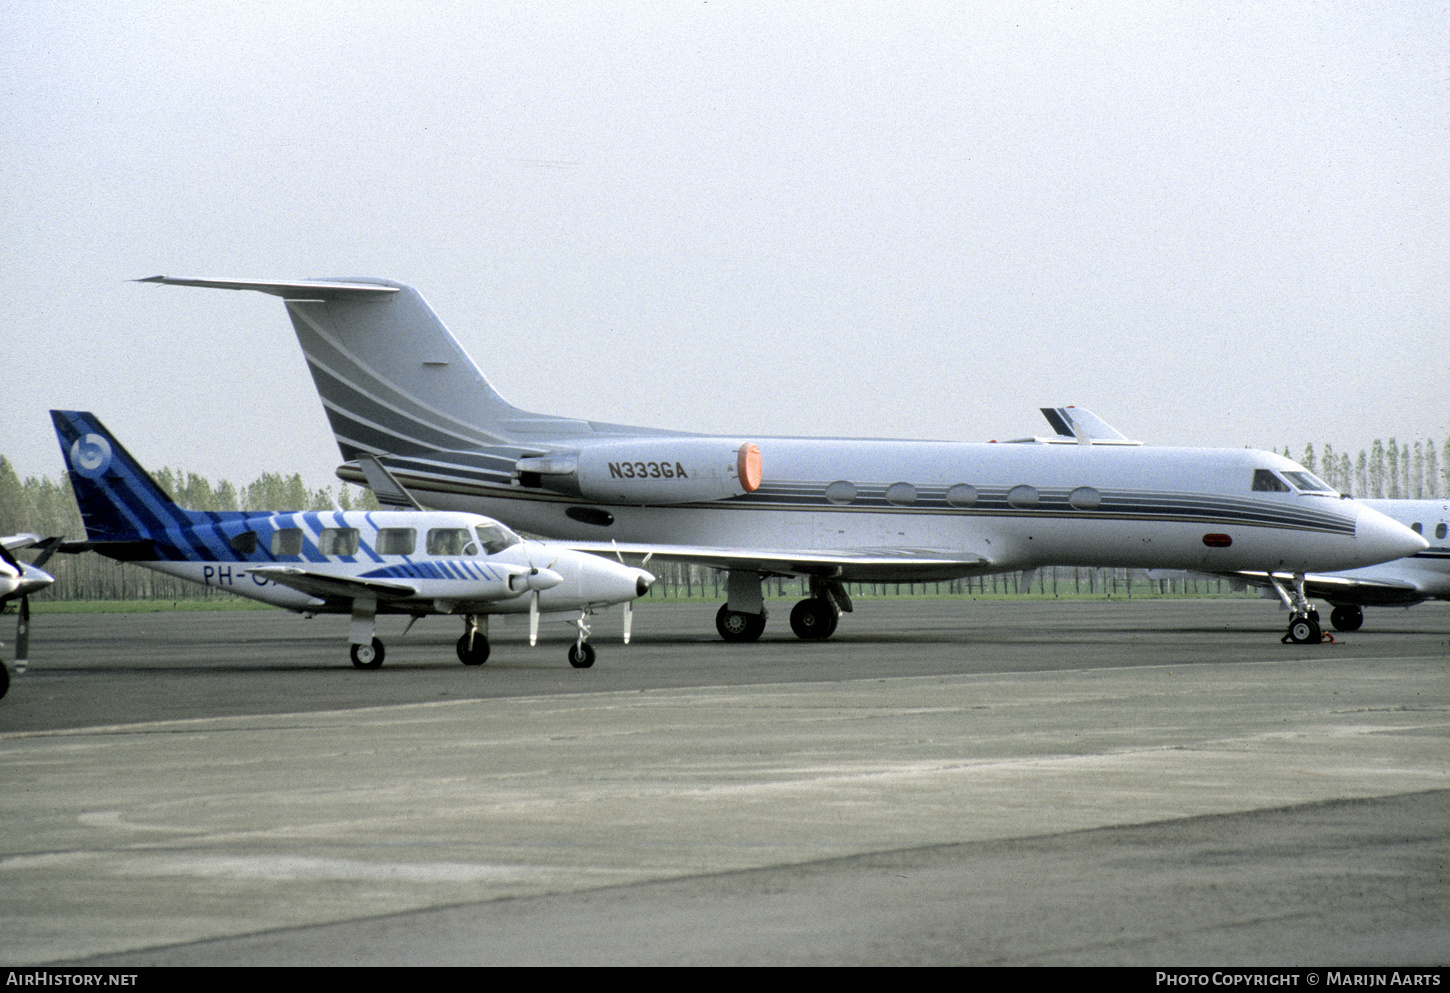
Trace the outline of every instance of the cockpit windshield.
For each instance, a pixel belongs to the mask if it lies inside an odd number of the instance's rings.
[[[499,552],[520,542],[519,536],[503,525],[496,522],[488,525],[478,525],[475,529],[485,554],[490,555]]]
[[[1290,488],[1269,469],[1258,469],[1253,472],[1252,490],[1256,492],[1290,492]]]
[[[1338,492],[1312,474],[1306,471],[1287,471],[1282,474],[1299,490],[1307,492],[1320,492],[1333,493]]]

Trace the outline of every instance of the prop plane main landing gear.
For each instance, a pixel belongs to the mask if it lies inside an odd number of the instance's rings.
[[[385,649],[383,643],[374,636],[369,644],[352,643],[350,653],[353,666],[360,669],[373,670],[381,667],[385,657]]]
[[[465,632],[457,641],[456,649],[459,660],[466,666],[478,666],[487,662],[490,654],[490,646],[487,636],[487,615],[482,615],[481,624],[479,615],[468,614],[465,618]]]
[[[1351,632],[1359,630],[1363,623],[1363,609],[1357,605],[1341,605],[1335,607],[1331,612],[1330,619],[1332,626],[1337,630],[1345,632]]]
[[[353,599],[351,620],[349,630],[350,655],[353,666],[359,669],[374,670],[382,666],[385,656],[384,644],[374,634],[377,602],[371,599],[358,597]]]

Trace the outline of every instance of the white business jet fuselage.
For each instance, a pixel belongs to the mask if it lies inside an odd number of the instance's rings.
[[[1303,468],[1273,453],[1245,450],[1144,448],[1105,442],[1076,427],[1079,444],[996,444],[858,439],[706,436],[528,413],[505,402],[413,288],[387,280],[353,279],[286,283],[153,277],[150,282],[267,292],[283,297],[344,458],[374,455],[429,507],[484,513],[517,527],[601,551],[647,554],[728,569],[728,599],[716,620],[721,634],[732,641],[758,638],[766,620],[759,582],[766,575],[809,576],[812,594],[792,611],[792,628],[803,638],[827,637],[850,602],[842,583],[861,581],[927,581],[1055,564],[1235,571],[1254,568],[1293,573],[1357,568],[1420,551],[1425,542],[1402,525],[1351,500],[1285,481]],[[337,470],[343,479],[363,482],[361,468],[351,461]],[[1309,608],[1300,592],[1296,616]]]

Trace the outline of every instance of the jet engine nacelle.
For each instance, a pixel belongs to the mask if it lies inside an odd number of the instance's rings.
[[[537,486],[603,503],[650,505],[673,504],[724,499],[755,491],[761,483],[761,459],[758,447],[750,442],[736,445],[716,439],[672,438],[646,438],[635,440],[603,443],[582,448],[575,453],[517,460],[516,469],[522,486]]]

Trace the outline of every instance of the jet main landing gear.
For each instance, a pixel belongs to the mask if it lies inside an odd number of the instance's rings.
[[[790,617],[790,624],[794,633],[803,640],[824,640],[830,637],[836,629],[839,617],[834,605],[827,599],[812,597],[798,602],[792,610]]]
[[[1331,611],[1330,622],[1337,631],[1350,632],[1359,630],[1363,623],[1363,609],[1357,605],[1341,605],[1336,607]]]
[[[731,610],[728,602],[720,607],[716,617],[717,630],[724,640],[730,642],[749,642],[758,640],[765,628],[767,616],[765,611],[755,614]]]

